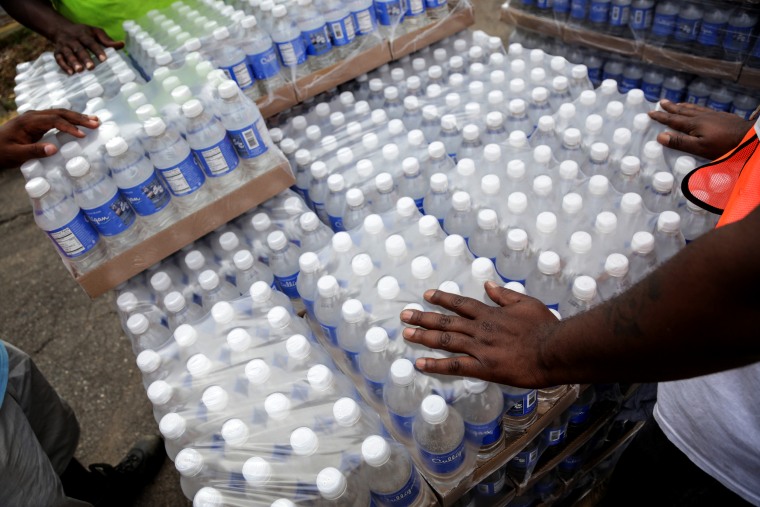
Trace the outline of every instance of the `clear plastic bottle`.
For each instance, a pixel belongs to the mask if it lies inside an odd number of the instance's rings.
[[[498,216],[494,210],[488,209],[481,209],[477,215],[477,226],[468,243],[471,252],[477,257],[486,257],[495,263],[497,257],[502,250],[502,241],[500,240]]]
[[[308,56],[308,65],[311,70],[315,71],[328,66],[336,61],[336,56],[330,36],[327,23],[323,13],[312,0],[300,0],[298,3],[298,11],[296,17],[297,25],[301,32],[306,52]]]
[[[295,245],[288,241],[284,233],[280,231],[273,231],[267,237],[267,243],[271,251],[269,265],[274,275],[276,284],[280,290],[292,299],[298,298],[298,294],[296,286],[298,274],[298,259],[300,255],[300,249]]]
[[[644,231],[639,231],[633,234],[630,244],[631,248],[629,264],[629,272],[632,283],[636,283],[644,277],[657,266],[657,255],[655,251],[655,242],[654,237],[651,233]]]
[[[182,294],[176,290],[168,294],[164,297],[163,304],[166,309],[169,327],[172,330],[176,329],[179,325],[187,323],[194,323],[201,319],[205,313],[201,307],[192,301],[188,302]]]
[[[325,275],[318,279],[317,286],[318,293],[314,306],[314,314],[324,333],[330,344],[337,346],[337,329],[341,321],[341,309],[342,303],[340,297],[340,290],[337,279],[331,275]]]
[[[230,301],[237,298],[239,294],[238,290],[231,284],[227,281],[220,278],[214,270],[205,270],[198,276],[198,281],[202,291],[201,297],[202,307],[207,313],[218,301]]]
[[[743,4],[733,9],[727,23],[723,39],[723,48],[725,51],[727,59],[735,61],[743,61],[746,57],[748,52],[751,48],[751,36],[758,22],[758,17],[756,9],[750,8],[750,4]]]
[[[391,505],[402,498],[404,504],[413,507],[421,507],[428,504],[433,500],[429,496],[429,490],[423,484],[423,480],[411,459],[406,448],[397,443],[390,442],[378,435],[373,435],[368,437],[363,441],[361,449],[369,486],[374,498],[382,505]]]
[[[451,204],[451,209],[447,214],[444,223],[447,234],[457,234],[463,237],[467,241],[474,232],[476,228],[476,214],[472,208],[470,195],[466,192],[457,191],[452,195]]]
[[[627,257],[620,253],[612,253],[606,258],[604,269],[604,273],[599,279],[597,283],[598,295],[603,300],[608,300],[627,290],[631,285],[631,281],[629,275],[629,261]]]
[[[537,390],[533,389],[522,388],[505,385],[500,385],[504,401],[504,416],[503,420],[504,428],[507,436],[513,435],[522,432],[536,421],[538,412],[537,410],[538,404]]]
[[[409,197],[413,199],[419,211],[423,212],[423,201],[427,190],[427,186],[424,178],[420,170],[420,163],[415,157],[409,157],[404,159],[402,163],[403,177],[399,182],[398,189],[399,195]]]
[[[506,249],[502,249],[498,256],[495,264],[499,275],[506,284],[515,281],[525,285],[528,277],[535,268],[535,262],[528,247],[528,234],[522,229],[516,228],[511,229],[507,232]]]
[[[556,252],[550,251],[545,251],[539,255],[537,263],[537,269],[533,271],[526,281],[525,286],[533,296],[543,302],[548,308],[558,310],[560,302],[563,300],[567,292],[567,286],[562,280],[560,258]]]
[[[656,255],[658,264],[664,263],[684,247],[686,243],[683,235],[680,230],[681,220],[680,215],[674,211],[663,211],[658,216],[656,229],[654,234]]]
[[[280,66],[275,47],[271,38],[265,30],[258,26],[256,17],[251,15],[241,19],[241,27],[243,32],[240,37],[241,49],[245,52],[247,60],[257,85],[262,95],[279,88],[285,83],[280,74]]]
[[[286,5],[277,5],[272,10],[273,20],[273,24],[269,32],[276,49],[282,65],[291,73],[292,77],[301,77],[308,74],[307,67],[307,54],[305,44],[298,26],[294,20],[288,16],[288,11]]]
[[[342,472],[336,468],[332,467],[328,467],[321,470],[318,474],[316,480],[317,489],[319,492],[325,505],[340,507],[371,506],[370,491],[366,483],[362,480],[362,476],[357,472],[350,473],[348,477]]]
[[[444,220],[450,207],[451,197],[448,187],[448,179],[445,173],[434,173],[430,178],[430,189],[424,198],[423,203],[424,213],[428,215],[432,215],[437,218],[441,226],[443,226]]]
[[[424,394],[421,386],[416,379],[414,366],[408,359],[397,359],[391,365],[389,379],[384,388],[383,399],[389,414],[395,434],[403,441],[409,441],[412,437],[413,423],[423,398]]]
[[[487,461],[497,454],[504,446],[504,434],[502,430],[502,419],[504,411],[504,399],[501,391],[497,385],[480,380],[466,378],[464,382],[464,393],[453,405],[462,416],[464,420],[466,439],[472,444],[478,448],[478,461]]]
[[[462,417],[456,409],[448,406],[443,398],[437,395],[428,395],[420,405],[420,414],[415,420],[413,426],[414,440],[427,472],[438,481],[445,484],[458,482],[461,478],[463,472],[466,457],[465,438],[465,427]]]
[[[102,236],[109,249],[114,252],[119,252],[136,245],[140,240],[140,227],[136,219],[136,215],[130,203],[119,191],[117,186],[109,176],[98,171],[93,171],[88,161],[84,157],[78,156],[71,159],[66,165],[66,170],[71,178],[74,189],[74,199],[86,216],[88,220]]]
[[[368,392],[375,402],[381,403],[383,399],[383,389],[387,380],[393,358],[393,351],[390,347],[390,341],[387,331],[381,327],[375,326],[368,329],[365,335],[365,346],[358,356],[359,370],[363,377]]]
[[[365,335],[367,331],[368,325],[365,311],[361,302],[357,299],[349,299],[343,303],[341,310],[342,318],[336,332],[338,345],[344,352],[348,365],[354,373],[360,373],[359,362],[359,355],[364,348]]]
[[[595,279],[590,276],[584,275],[580,275],[575,278],[573,282],[570,297],[560,305],[562,314],[566,317],[570,317],[589,309],[598,302],[597,287]]]
[[[343,216],[345,212],[346,202],[345,196],[346,190],[344,177],[340,174],[331,174],[327,179],[327,184],[329,191],[325,200],[324,209],[329,221],[331,229],[336,232],[345,231],[343,224]]]
[[[359,38],[375,33],[378,29],[378,25],[374,6],[372,0],[349,0],[347,4],[352,14],[356,33]]]

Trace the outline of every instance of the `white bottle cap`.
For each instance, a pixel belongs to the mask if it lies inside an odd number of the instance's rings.
[[[407,248],[406,243],[403,237],[397,234],[395,234],[390,236],[386,239],[385,244],[386,253],[391,257],[401,257],[407,253]]]
[[[654,174],[652,181],[652,185],[654,189],[658,192],[664,193],[671,192],[673,188],[674,183],[674,179],[673,175],[669,172],[662,171]]]
[[[479,379],[471,378],[464,378],[463,384],[465,391],[471,394],[476,394],[483,393],[488,387],[488,382]]]
[[[556,126],[555,121],[553,117],[548,115],[544,115],[539,118],[538,123],[538,129],[543,132],[553,132]]]
[[[644,146],[644,156],[650,159],[655,159],[661,157],[663,154],[663,146],[656,141],[648,141]]]
[[[647,254],[651,252],[654,248],[654,238],[652,234],[648,232],[644,231],[639,231],[634,234],[631,241],[631,247],[634,252],[641,254]]]
[[[83,152],[81,145],[76,141],[71,141],[61,146],[59,152],[66,160],[70,160],[77,156],[81,156]]]
[[[240,245],[240,241],[236,233],[229,231],[222,234],[219,238],[219,243],[221,247],[224,251],[229,252],[236,249]]]
[[[504,93],[500,90],[491,90],[487,96],[487,100],[489,105],[495,108],[501,108],[505,100]],[[511,90],[514,94],[518,93]]]
[[[551,194],[553,186],[552,178],[550,176],[543,174],[545,175],[540,175],[534,178],[532,187],[534,193],[540,196],[547,196]]]
[[[221,429],[221,435],[227,445],[238,447],[243,446],[248,439],[250,432],[246,424],[241,419],[233,418],[224,422]]]
[[[164,405],[170,401],[174,391],[173,387],[164,380],[157,380],[148,385],[147,394],[151,402],[155,405]]]
[[[361,159],[356,164],[356,171],[362,180],[366,180],[370,178],[374,174],[375,170],[374,165],[371,160],[367,159]]]
[[[326,365],[318,364],[309,369],[307,373],[307,380],[312,388],[319,391],[325,391],[331,388],[334,384],[334,376],[331,370]]]
[[[479,280],[485,280],[491,278],[495,275],[495,268],[491,259],[481,257],[473,260],[471,264],[471,275],[475,278]]]
[[[391,455],[391,448],[388,442],[380,436],[376,435],[373,435],[366,438],[361,445],[362,459],[369,465],[373,467],[379,467],[387,463]]]
[[[448,293],[457,295],[461,295],[461,289],[457,283],[453,281],[448,280],[443,282],[438,286],[438,290]]]
[[[393,161],[395,162],[398,158],[400,153],[399,149],[397,145],[392,143],[390,143],[383,146],[382,151],[382,155],[385,160],[390,162]]]
[[[731,186],[732,180],[730,176],[725,173],[721,173],[710,174],[709,184],[709,188],[711,192],[718,193],[723,193],[728,191]]]
[[[168,290],[171,286],[171,279],[167,273],[163,271],[159,271],[151,276],[150,280],[150,284],[153,290],[159,292],[164,292]]]
[[[573,295],[577,298],[584,301],[589,301],[595,298],[597,286],[596,282],[592,277],[584,275],[576,277],[573,283],[572,290]]]
[[[517,59],[510,62],[510,70],[512,75],[518,75],[524,73],[526,66],[525,62],[521,59]]]
[[[546,211],[538,214],[536,220],[536,228],[538,232],[545,234],[551,234],[555,232],[557,228],[557,219],[555,214],[551,212]]]
[[[418,230],[421,235],[426,237],[435,236],[441,229],[440,225],[436,217],[429,215],[424,215],[418,222]]]
[[[342,231],[333,235],[331,242],[333,250],[340,253],[344,253],[350,251],[353,245],[353,241],[348,233],[344,231]]]
[[[203,468],[204,460],[200,452],[192,448],[186,448],[179,451],[174,460],[175,467],[180,474],[185,477],[193,477],[198,475]]]
[[[473,160],[468,158],[463,158],[458,161],[456,168],[458,174],[465,177],[472,176],[475,172],[475,165]]]
[[[337,469],[333,467],[328,467],[321,470],[317,476],[316,484],[321,496],[327,500],[336,500],[344,494],[347,488],[347,481],[345,476]]]
[[[397,200],[396,206],[396,213],[402,217],[412,217],[418,210],[414,200],[409,197],[402,197]]]
[[[643,203],[642,197],[638,193],[630,192],[623,195],[621,199],[620,205],[621,211],[627,214],[631,214],[638,213],[642,209]]]
[[[428,104],[422,107],[423,118],[427,120],[433,120],[437,118],[439,114],[437,106],[432,104]]]
[[[672,232],[676,232],[680,230],[680,217],[677,212],[671,211],[664,211],[658,216],[657,225],[657,230],[668,233]]]
[[[363,224],[363,228],[365,232],[372,235],[376,235],[381,233],[384,229],[384,224],[381,217],[376,214],[372,214],[365,217]]]
[[[314,431],[306,427],[299,427],[292,432],[290,438],[290,443],[294,453],[300,456],[304,456],[313,455],[317,451],[319,444],[318,438]]]
[[[358,323],[362,321],[365,315],[365,312],[361,302],[357,299],[349,299],[343,303],[341,310],[343,319],[348,323]]]
[[[579,164],[573,160],[566,160],[561,162],[559,168],[559,175],[561,179],[566,180],[576,180],[579,170]]]
[[[182,348],[186,348],[190,347],[196,343],[198,336],[197,330],[191,325],[187,324],[182,324],[176,328],[173,334],[173,337],[178,346]]]
[[[525,101],[521,99],[512,99],[509,103],[509,112],[514,115],[520,115],[525,113],[527,107]]]
[[[137,335],[141,335],[147,331],[149,327],[149,322],[147,318],[142,313],[138,313],[129,317],[127,321],[127,327],[132,334]]]
[[[419,161],[414,157],[408,157],[403,160],[402,165],[402,169],[405,175],[409,176],[413,176],[419,174],[420,166]]]
[[[569,241],[569,247],[571,251],[577,254],[584,254],[588,253],[591,249],[592,245],[592,238],[590,234],[584,231],[577,231],[572,233]]]
[[[333,413],[335,420],[339,426],[346,427],[350,427],[355,425],[361,417],[361,410],[358,404],[352,399],[347,397],[343,397],[336,401],[333,406]]]
[[[614,233],[617,227],[617,218],[615,214],[608,211],[604,211],[597,214],[595,221],[595,229],[598,233],[603,234],[609,234]]]
[[[397,297],[400,292],[400,288],[398,282],[395,277],[389,276],[384,276],[378,281],[377,288],[378,295],[384,300],[393,300]]]
[[[573,78],[579,80],[588,77],[588,70],[587,66],[582,64],[578,64],[573,66],[571,72]]]
[[[300,272],[307,273],[314,273],[320,268],[320,264],[318,256],[313,252],[305,252],[299,256],[299,264]]]
[[[184,296],[180,292],[176,291],[172,291],[164,297],[164,305],[169,312],[176,313],[185,308],[186,302]]]
[[[345,181],[344,177],[340,174],[333,174],[328,177],[327,182],[328,189],[332,192],[336,193],[344,190],[345,186]]]
[[[386,172],[378,174],[375,178],[375,185],[378,191],[383,192],[387,192],[391,191],[394,185],[393,179],[391,175]]]
[[[513,192],[509,194],[507,203],[508,209],[511,213],[516,214],[520,214],[524,212],[527,208],[528,201],[526,195],[522,192]]]
[[[452,196],[452,206],[455,210],[460,211],[465,211],[469,209],[471,205],[471,200],[470,195],[466,192],[460,191],[456,191]]]
[[[263,303],[269,301],[272,293],[272,289],[268,283],[261,281],[257,281],[250,286],[249,293],[253,302],[258,303]]]
[[[635,130],[641,131],[646,129],[650,125],[652,120],[647,113],[638,113],[634,118],[633,125]]]
[[[613,143],[620,146],[626,146],[630,143],[632,139],[632,135],[631,131],[627,128],[619,128],[614,131],[613,139]]]
[[[479,138],[480,133],[479,129],[477,125],[471,124],[467,124],[463,129],[462,134],[464,139],[468,141],[473,141]]]
[[[274,251],[279,251],[283,249],[288,245],[288,241],[285,235],[282,231],[272,231],[267,237],[267,243],[270,249]]]
[[[457,128],[457,121],[455,116],[451,114],[446,114],[441,119],[441,128],[445,130],[452,130]]]
[[[273,17],[278,18],[282,18],[286,16],[287,14],[287,10],[286,6],[282,5],[275,5],[271,10]]]
[[[160,355],[153,350],[147,349],[139,353],[136,359],[137,365],[141,372],[145,374],[154,373],[161,366],[162,360]]]
[[[416,129],[411,131],[407,135],[407,140],[409,145],[416,147],[421,147],[425,141],[424,134],[420,129]]]
[[[116,301],[118,310],[123,313],[129,313],[133,311],[138,304],[138,300],[134,293],[130,292],[124,292],[118,296]]]
[[[479,228],[486,230],[493,230],[498,228],[498,217],[495,211],[490,209],[482,209],[478,212],[477,219],[477,224]]]
[[[466,244],[463,237],[457,234],[453,234],[448,236],[444,240],[444,251],[445,255],[452,257],[459,256],[465,253],[466,248]]]
[[[544,87],[540,86],[533,89],[531,93],[531,99],[536,103],[541,103],[547,101],[549,95],[548,90]],[[533,72],[540,69],[534,69],[531,74],[531,78],[533,79]],[[539,81],[543,81],[545,74],[544,75]],[[549,129],[541,129],[546,131]],[[548,117],[551,118],[551,116]]]
[[[187,426],[186,418],[174,412],[170,412],[162,417],[159,423],[159,430],[166,440],[175,440],[182,436],[186,430]]]
[[[607,256],[604,268],[606,273],[610,276],[618,278],[625,276],[627,274],[629,267],[629,263],[628,259],[625,255],[618,253],[614,253]]]
[[[688,156],[679,156],[676,160],[674,167],[674,173],[682,177],[684,176],[696,168],[697,164],[694,157]]]
[[[533,155],[534,161],[539,164],[547,164],[551,161],[552,155],[552,151],[550,147],[546,145],[541,145],[534,148]]]
[[[272,477],[272,467],[267,461],[260,457],[255,456],[255,457],[250,458],[243,464],[242,473],[247,483],[255,488],[260,487],[265,487]]]
[[[609,155],[609,147],[606,143],[598,142],[591,145],[590,155],[592,161],[598,162],[602,162],[606,161]]]
[[[581,211],[583,204],[583,199],[581,195],[577,193],[572,192],[567,194],[563,197],[562,206],[563,211],[569,214],[573,215]]]
[[[363,192],[357,188],[352,188],[347,191],[346,195],[346,199],[347,205],[353,207],[357,207],[363,205],[365,200]]]
[[[271,370],[268,364],[261,359],[253,359],[246,364],[244,371],[246,377],[249,382],[254,385],[262,385],[268,381],[271,376]]]
[[[372,111],[371,116],[371,121],[377,126],[383,125],[388,122],[388,117],[386,111],[382,109],[377,109]]]
[[[221,301],[216,303],[212,306],[211,313],[212,318],[216,323],[221,324],[228,324],[232,322],[235,318],[235,313],[234,309],[230,303],[223,301]]]
[[[539,256],[537,266],[540,272],[546,275],[554,275],[559,273],[561,267],[559,255],[555,252],[551,251],[543,251]]]
[[[228,345],[231,350],[237,352],[241,352],[247,350],[250,346],[253,340],[249,333],[245,329],[239,328],[235,328],[228,333],[226,339]]]
[[[120,155],[126,152],[129,147],[125,140],[122,137],[118,136],[109,140],[106,144],[106,150],[109,155],[115,157]]]
[[[439,424],[443,422],[447,419],[449,410],[448,406],[443,398],[438,395],[428,395],[423,400],[421,404],[421,415],[424,421],[430,424]]]
[[[484,159],[488,162],[494,163],[498,162],[501,158],[502,153],[501,148],[498,144],[493,144],[493,143],[485,146],[483,150]]]
[[[329,119],[331,126],[335,128],[339,128],[345,125],[345,115],[341,112],[334,112],[330,114]]]
[[[638,157],[632,156],[626,156],[621,159],[620,167],[621,173],[627,176],[632,176],[638,173],[640,169],[640,161]]]
[[[528,243],[528,237],[526,231],[522,229],[517,228],[513,229],[509,229],[507,235],[507,245],[510,250],[517,251],[522,251],[527,247]]]
[[[569,80],[564,76],[558,76],[552,79],[552,87],[555,92],[560,93],[564,93],[569,87]]]
[[[88,173],[90,169],[90,164],[84,157],[80,156],[76,156],[68,161],[65,167],[70,176],[75,177],[80,177]]]
[[[490,196],[495,196],[499,194],[501,189],[501,183],[500,179],[497,175],[493,174],[489,174],[481,177],[481,190],[485,195]]]
[[[595,91],[591,90],[586,90],[580,93],[579,99],[580,103],[584,106],[588,107],[592,106],[596,103],[597,95]]]
[[[570,103],[565,103],[560,106],[558,112],[559,116],[564,119],[567,120],[571,119],[575,116],[576,112],[576,108],[574,104]]]
[[[405,386],[411,384],[414,380],[415,375],[414,366],[408,359],[396,359],[391,365],[390,372],[390,376],[393,383],[400,386]]]
[[[562,141],[568,146],[578,146],[581,142],[581,131],[575,128],[568,128],[562,135]]]
[[[306,337],[300,334],[297,334],[290,337],[286,342],[286,349],[289,356],[297,360],[303,360],[308,358],[311,352],[312,348]]]
[[[185,256],[185,263],[190,270],[196,271],[202,268],[205,264],[205,257],[202,252],[197,250],[193,250]]]
[[[488,128],[494,129],[499,127],[503,125],[504,119],[503,114],[497,111],[491,111],[486,116],[486,124]]]
[[[285,498],[280,498],[276,500],[269,506],[272,507],[296,507],[296,504],[292,502],[292,501]]]
[[[609,182],[608,178],[602,175],[593,175],[589,180],[588,188],[590,193],[597,196],[602,196],[608,193],[609,186]]]
[[[510,133],[508,140],[510,146],[516,148],[522,148],[527,147],[528,141],[526,133],[520,130],[515,130]]]
[[[326,298],[332,297],[338,294],[339,290],[339,286],[337,280],[334,276],[330,275],[326,275],[321,277],[320,277],[317,283],[317,287],[319,296]]]
[[[198,116],[203,113],[204,108],[202,103],[197,99],[192,99],[182,104],[182,111],[186,118],[194,118]]]
[[[374,326],[367,330],[365,334],[365,343],[368,351],[375,353],[380,353],[387,349],[389,342],[389,338],[387,332],[382,327]]]
[[[398,99],[399,93],[398,88],[394,86],[389,86],[385,88],[384,89],[383,93],[386,100],[394,100]],[[398,69],[396,70],[400,70],[402,69]]]
[[[440,79],[442,76],[442,68],[438,65],[434,65],[428,68],[428,76],[431,80]]]
[[[519,180],[524,177],[526,172],[526,168],[525,163],[521,160],[511,160],[507,165],[507,175],[510,179],[515,180]]]
[[[620,117],[624,112],[624,106],[621,102],[617,101],[612,101],[607,104],[606,111],[606,115],[611,118],[615,119]]]
[[[431,277],[434,271],[433,265],[431,261],[428,257],[424,256],[418,256],[412,260],[411,265],[411,271],[412,277],[418,280],[425,280]]]
[[[212,290],[219,286],[220,281],[218,275],[212,270],[205,270],[199,275],[198,280],[200,287],[205,290],[208,291]]]
[[[273,329],[281,329],[286,327],[291,321],[291,315],[285,307],[281,306],[276,306],[268,311],[267,315],[267,319],[269,326]]]

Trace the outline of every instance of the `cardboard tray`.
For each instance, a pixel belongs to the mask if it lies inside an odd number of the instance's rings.
[[[522,28],[548,36],[561,39],[563,38],[563,32],[566,27],[566,23],[560,23],[553,19],[532,15],[518,8],[510,7],[510,2],[508,1],[501,6],[501,21],[514,26],[518,26]]]
[[[264,119],[269,118],[294,106],[299,102],[294,85],[291,82],[286,84],[266,96],[259,98],[256,103]]]
[[[295,180],[288,162],[283,158],[280,163],[263,174],[215,201],[204,208],[189,215],[131,248],[108,260],[75,279],[92,299],[98,297],[187,245],[207,234],[294,184]]]
[[[566,26],[564,31],[563,38],[564,42],[582,45],[637,58],[641,58],[644,45],[641,41],[634,39],[623,38],[595,32],[581,28],[570,26]]]
[[[704,57],[657,46],[645,44],[642,54],[642,60],[647,63],[655,64],[670,69],[705,76],[713,77],[733,81],[737,81],[742,70],[742,63],[727,61]]]
[[[396,60],[426,47],[463,30],[475,23],[474,10],[472,6],[462,3],[451,11],[448,16],[415,31],[403,35],[390,41],[390,52],[392,60]]]
[[[741,70],[741,72],[739,77],[738,84],[742,86],[755,89],[760,88],[760,69],[752,68],[745,66]]]

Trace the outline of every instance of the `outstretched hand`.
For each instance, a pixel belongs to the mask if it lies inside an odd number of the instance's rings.
[[[52,40],[55,46],[54,56],[59,66],[69,74],[81,72],[86,69],[91,69],[95,66],[91,52],[101,62],[106,60],[105,47],[120,49],[124,47],[124,43],[112,40],[102,29],[88,25],[71,23],[65,24],[55,31]]]
[[[0,168],[16,167],[30,159],[49,157],[57,152],[57,148],[54,144],[38,142],[46,132],[54,128],[80,138],[86,137],[84,133],[76,127],[81,126],[91,129],[97,128],[99,124],[97,117],[85,115],[64,109],[51,109],[40,111],[30,111],[12,119],[0,126]]]
[[[667,147],[712,160],[719,158],[740,144],[745,135],[752,126],[754,122],[745,120],[734,114],[715,111],[695,104],[681,103],[677,104],[661,99],[660,103],[664,111],[653,111],[649,113],[651,118],[669,127],[671,131],[660,133],[657,138],[658,142]]]
[[[401,321],[413,327],[404,329],[403,335],[406,340],[435,349],[440,349],[462,355],[443,359],[421,358],[416,361],[416,367],[423,372],[471,377],[519,387],[545,387],[553,384],[547,380],[542,354],[543,345],[547,339],[561,324],[545,305],[536,299],[501,287],[488,281],[485,286],[488,295],[499,307],[490,306],[473,299],[437,290],[428,291],[423,295],[427,301],[457,314],[453,315],[406,310],[401,313]]]

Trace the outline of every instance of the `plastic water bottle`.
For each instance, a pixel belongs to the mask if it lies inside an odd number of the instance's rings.
[[[367,330],[366,312],[365,312],[361,302],[357,299],[349,299],[343,303],[341,310],[342,318],[337,330],[337,340],[338,344],[343,351],[346,357],[347,363],[355,373],[360,373],[359,362],[359,355],[364,347],[365,334]]]
[[[209,113],[205,112],[203,104],[198,99],[192,99],[182,105],[182,110],[187,122],[186,127],[188,143],[199,160],[208,179],[209,184],[213,190],[222,194],[226,194],[239,187],[243,180],[243,174],[238,168],[240,161],[233,145],[222,123]]]
[[[430,188],[423,201],[423,207],[426,214],[435,216],[438,220],[440,225],[442,226],[447,213],[450,207],[451,197],[448,187],[449,183],[446,174],[442,173],[434,173],[430,178]]]
[[[106,258],[106,248],[97,231],[87,219],[84,213],[73,199],[52,188],[49,182],[45,178],[36,177],[29,180],[24,187],[32,202],[35,222],[39,228],[43,230],[57,247],[59,251],[76,273],[83,273],[91,269]]]
[[[308,56],[308,64],[312,71],[315,71],[328,66],[335,62],[335,57],[333,54],[333,45],[331,41],[325,18],[320,9],[310,0],[303,0],[298,3],[297,23],[304,40],[305,49]]]
[[[472,208],[470,195],[466,192],[457,191],[452,195],[451,204],[451,209],[445,217],[444,224],[447,235],[456,234],[462,236],[466,242],[475,231],[476,227],[476,214]]]
[[[168,321],[170,329],[176,329],[179,325],[187,323],[195,323],[203,317],[204,313],[203,309],[198,305],[191,301],[187,302],[185,298],[179,291],[172,291],[163,299],[163,304],[167,311]]]
[[[651,185],[643,195],[643,201],[645,206],[651,211],[655,213],[660,213],[667,210],[675,209],[675,204],[672,193],[674,182],[674,177],[670,172],[660,171],[654,174],[651,181]]]
[[[597,285],[595,279],[586,275],[576,276],[573,282],[570,296],[567,300],[562,302],[561,307],[562,314],[567,317],[575,315],[589,309],[598,302],[597,291]]]
[[[119,252],[137,244],[140,240],[140,230],[136,220],[136,215],[128,200],[120,193],[117,186],[109,176],[98,171],[92,171],[89,162],[84,158],[78,155],[66,163],[66,170],[71,178],[74,186],[74,198],[76,202],[83,211],[89,221],[103,237],[109,249]]]
[[[495,211],[490,209],[481,209],[477,215],[477,228],[470,238],[468,245],[472,253],[477,257],[485,257],[491,259],[494,263],[502,248],[499,232],[499,224],[498,217]]]
[[[687,201],[681,214],[682,223],[681,227],[686,243],[687,244],[696,239],[715,227],[716,221],[716,217],[691,201]]]
[[[711,5],[705,3],[705,12],[699,30],[697,41],[706,54],[713,57],[720,56],[725,29],[730,17],[730,10],[719,4]]]
[[[348,0],[347,5],[351,12],[357,37],[363,37],[375,33],[378,28],[378,24],[374,5],[371,0]]]
[[[662,94],[662,90],[665,77],[663,73],[656,68],[650,68],[645,70],[642,77],[642,83],[641,87],[647,100],[654,102],[659,100]]]
[[[246,176],[250,178],[270,168],[273,163],[272,157],[268,157],[269,148],[266,137],[266,126],[257,106],[241,94],[234,82],[226,81],[219,85],[217,89],[221,101],[217,102],[217,108],[222,123],[243,166],[255,173]]]
[[[681,6],[675,24],[674,36],[673,37],[676,44],[689,50],[697,39],[704,14],[702,6],[695,2],[688,2]]]
[[[269,265],[275,277],[275,282],[280,290],[292,299],[298,298],[298,293],[296,287],[299,267],[298,266],[298,259],[300,255],[299,248],[295,245],[288,241],[284,233],[280,231],[274,231],[269,234],[267,238],[267,243],[271,251]]]
[[[686,243],[680,229],[681,217],[674,211],[667,210],[660,213],[657,220],[656,230],[654,235],[655,241],[655,247],[658,264],[662,264],[673,256],[684,247]]]
[[[727,23],[723,40],[723,48],[729,60],[742,61],[746,56],[750,48],[751,40],[751,36],[758,22],[758,17],[756,12],[748,6],[743,5],[734,9],[731,14]]]
[[[216,65],[225,72],[229,79],[234,80],[240,88],[246,93],[251,93],[255,83],[254,78],[249,68],[247,58],[245,52],[236,45],[234,41],[230,38],[230,33],[228,27],[218,27],[213,32],[213,36],[217,47],[214,57]]]
[[[269,34],[259,26],[255,16],[246,16],[241,21],[241,27],[243,32],[240,37],[241,49],[245,52],[248,64],[255,80],[263,95],[284,85],[284,81],[280,75],[280,66],[275,47]]]
[[[273,23],[270,34],[278,53],[282,66],[288,69],[295,76],[299,77],[308,74],[307,68],[307,54],[305,45],[299,28],[295,21],[289,17],[287,8],[283,5],[277,5],[272,9]]]
[[[686,81],[680,74],[673,74],[664,80],[662,88],[662,98],[666,99],[674,103],[678,103],[684,100],[686,93]]]
[[[322,222],[329,224],[329,219],[325,210],[325,205],[329,190],[327,182],[329,172],[325,163],[321,161],[317,161],[312,164],[310,169],[312,178],[309,188],[309,197],[312,203],[314,211]]]
[[[391,364],[389,380],[384,387],[383,399],[390,416],[393,428],[398,436],[405,441],[411,440],[412,434],[412,426],[424,394],[421,387],[417,381],[413,364],[408,359],[397,359]]]
[[[582,145],[582,138],[580,130],[576,128],[567,128],[562,135],[562,143],[557,152],[557,158],[563,161],[570,160],[580,164],[584,163],[586,159],[586,155],[583,150]]]
[[[326,337],[331,344],[337,346],[337,329],[341,319],[341,307],[340,290],[337,279],[331,275],[326,275],[319,278],[317,282],[317,296],[314,306],[314,315],[317,321],[320,325]]]
[[[131,149],[125,140],[121,137],[117,136],[106,143],[107,154],[105,160],[114,182],[119,188],[120,192],[130,203],[150,232],[161,230],[177,219],[176,210],[171,200],[169,192],[156,173],[152,164],[145,156],[142,150]]]
[[[269,267],[255,260],[250,251],[246,250],[239,250],[233,256],[233,262],[235,269],[235,284],[240,295],[244,295],[248,293],[252,285],[258,281],[262,281],[270,285],[274,285],[274,277]]]
[[[564,299],[566,292],[566,287],[561,278],[561,272],[560,257],[556,252],[550,251],[540,253],[537,264],[537,269],[533,271],[526,281],[525,285],[527,290],[536,298],[542,301],[548,308],[558,310],[560,302]]]
[[[627,290],[631,285],[631,281],[629,275],[629,261],[627,257],[620,253],[611,253],[605,261],[604,273],[597,283],[598,294],[602,300],[608,300]]]
[[[640,280],[644,277],[657,266],[657,255],[655,252],[655,242],[654,237],[651,233],[644,231],[637,231],[633,236],[630,243],[631,247],[629,266],[629,271],[632,282],[636,282]]]
[[[655,0],[634,0],[631,4],[631,9],[629,25],[633,31],[643,35],[648,32],[652,25],[654,14]]]
[[[522,388],[504,385],[500,385],[504,401],[504,408],[505,410],[503,422],[505,431],[507,436],[522,432],[537,420],[537,391],[533,389]]]
[[[464,380],[465,394],[455,401],[454,406],[464,419],[466,440],[478,448],[478,461],[485,461],[491,458],[500,451],[503,446],[504,436],[502,429],[502,420],[504,409],[504,399],[498,385],[479,380],[470,378]]]
[[[719,111],[727,112],[730,111],[731,105],[733,103],[734,95],[727,87],[721,85],[712,89],[706,105],[710,108]]]
[[[326,213],[331,227],[335,232],[345,231],[343,224],[343,217],[346,207],[346,200],[345,196],[346,190],[344,177],[340,174],[331,174],[327,179],[327,185],[329,190],[324,207]]]
[[[535,262],[528,246],[528,237],[526,231],[516,228],[511,229],[507,232],[506,249],[502,249],[496,259],[496,268],[499,275],[506,284],[515,281],[525,285],[528,277],[535,268]]]
[[[427,189],[426,183],[420,171],[420,163],[415,157],[408,157],[402,161],[403,178],[399,182],[399,195],[409,197],[414,200],[415,204],[420,212],[423,213],[423,202]]]
[[[224,301],[231,301],[239,296],[239,291],[231,284],[228,281],[220,279],[216,272],[212,270],[206,270],[201,273],[198,278],[198,282],[202,290],[201,299],[203,309],[208,312],[217,302]]]
[[[151,161],[171,192],[173,200],[179,209],[185,213],[190,213],[204,207],[212,201],[213,197],[209,191],[204,185],[206,177],[192,152],[189,144],[176,130],[167,128],[166,124],[159,118],[151,118],[142,125],[147,136],[145,143],[146,150]]]
[[[443,398],[437,395],[429,395],[422,402],[420,406],[420,415],[415,419],[413,427],[414,440],[428,474],[443,483],[452,483],[457,481],[461,476],[464,466],[466,454],[465,443],[465,427],[462,417],[456,409],[448,406]]]
[[[366,466],[365,470],[370,488],[374,499],[382,505],[390,505],[402,498],[404,505],[415,506],[427,505],[432,500],[429,496],[428,490],[422,484],[423,480],[411,459],[406,448],[397,443],[390,442],[378,435],[373,435],[366,438],[362,444],[362,458]]]

